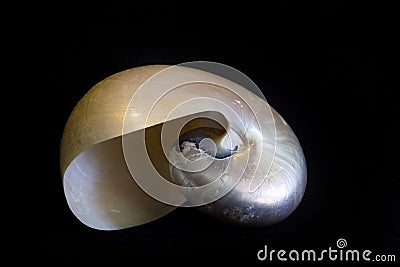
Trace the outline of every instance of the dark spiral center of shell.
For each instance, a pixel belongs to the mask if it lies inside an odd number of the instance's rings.
[[[231,149],[222,147],[221,144],[221,139],[225,136],[226,132],[222,129],[215,128],[211,127],[200,127],[195,129],[190,130],[179,137],[179,147],[181,152],[185,155],[192,150],[199,150],[204,152],[212,156],[217,159],[223,159],[231,156],[236,153],[238,149],[238,144]]]

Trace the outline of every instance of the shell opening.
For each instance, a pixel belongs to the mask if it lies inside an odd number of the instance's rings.
[[[197,161],[201,156],[210,156],[215,160],[222,159],[230,156],[237,152],[239,145],[232,146],[233,143],[227,135],[226,127],[228,127],[228,123],[225,118],[220,112],[208,111],[195,114],[159,124],[153,126],[145,129],[145,141],[147,153],[152,164],[159,174],[165,179],[171,182],[176,183],[171,174],[170,169],[173,164],[174,160],[169,157],[171,150],[180,152],[184,157],[190,161]],[[181,129],[171,133],[170,128]],[[240,138],[236,137],[235,143],[239,144]]]
[[[185,157],[187,157],[193,153],[206,153],[211,156],[217,159],[223,159],[231,156],[236,153],[238,149],[238,145],[236,145],[232,148],[227,148],[222,146],[221,142],[227,134],[226,130],[210,127],[201,127],[189,131],[179,137],[179,146],[180,150]]]

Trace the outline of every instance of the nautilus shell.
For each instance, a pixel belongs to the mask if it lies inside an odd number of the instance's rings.
[[[122,229],[147,223],[168,214],[178,207],[195,207],[207,214],[227,222],[247,226],[265,226],[282,221],[292,213],[300,203],[306,189],[306,163],[299,141],[287,123],[266,101],[262,96],[227,78],[190,66],[149,65],[130,69],[114,74],[95,85],[79,102],[72,112],[66,124],[61,143],[61,170],[66,200],[73,214],[84,224],[95,229],[108,230]]]

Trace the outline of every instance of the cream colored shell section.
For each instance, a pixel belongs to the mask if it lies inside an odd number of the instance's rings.
[[[96,229],[111,230],[130,227],[148,222],[167,214],[175,208],[155,200],[142,191],[131,177],[123,156],[121,138],[125,113],[129,116],[128,104],[140,85],[151,76],[169,66],[156,65],[135,68],[120,72],[109,77],[98,83],[81,99],[72,112],[66,124],[62,138],[60,151],[61,155],[60,161],[65,193],[69,207],[78,219],[88,226]]]

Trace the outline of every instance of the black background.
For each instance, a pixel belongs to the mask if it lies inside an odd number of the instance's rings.
[[[67,7],[56,9],[45,22],[46,26],[55,24],[50,33],[54,38],[47,45],[53,47],[49,68],[53,88],[51,92],[53,117],[58,118],[45,126],[50,153],[46,153],[46,170],[48,174],[43,180],[44,197],[52,212],[40,214],[43,220],[40,238],[43,258],[55,257],[62,261],[76,262],[78,258],[90,262],[110,260],[136,266],[138,260],[186,264],[247,261],[249,265],[257,263],[256,252],[265,245],[272,249],[324,249],[335,246],[337,238],[345,238],[352,249],[371,249],[374,253],[395,254],[400,261],[400,222],[399,211],[400,182],[394,155],[396,141],[394,106],[395,73],[395,39],[393,7],[358,4],[336,1],[328,3],[292,4],[285,1],[263,6],[230,4],[221,8],[201,2],[186,6],[172,2],[142,6],[125,7],[114,5],[87,8]],[[110,75],[129,68],[151,64],[176,64],[197,60],[218,62],[234,67],[252,79],[263,92],[268,101],[289,123],[299,139],[306,157],[308,169],[308,180],[306,192],[302,202],[292,215],[279,224],[259,229],[245,229],[224,224],[203,215],[195,209],[181,208],[158,220],[135,228],[109,232],[90,229],[77,220],[67,206],[63,191],[59,167],[59,147],[64,126],[70,113],[79,100],[93,85]]]

